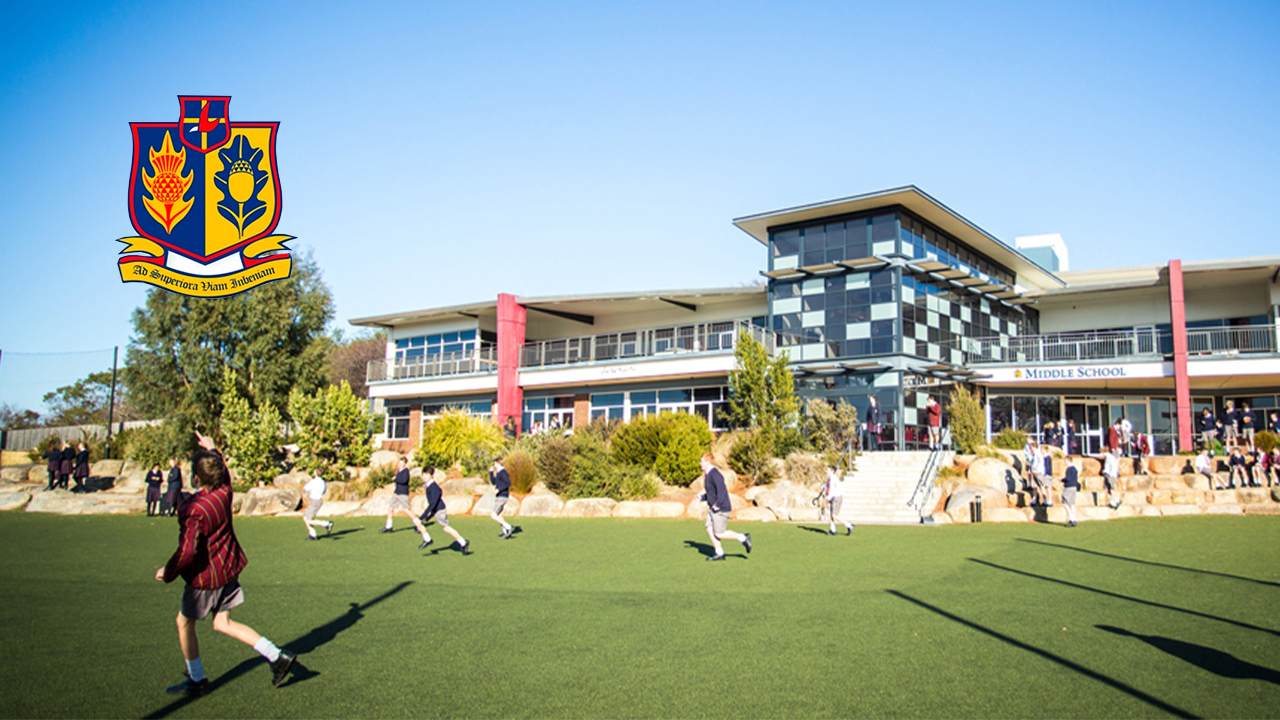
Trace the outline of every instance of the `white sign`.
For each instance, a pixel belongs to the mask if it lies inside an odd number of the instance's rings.
[[[978,368],[983,374],[990,375],[989,379],[978,381],[986,383],[1053,382],[1081,382],[1172,377],[1172,369],[1162,362],[1145,362],[1122,364],[1086,364],[1043,366],[1022,366],[991,368]]]

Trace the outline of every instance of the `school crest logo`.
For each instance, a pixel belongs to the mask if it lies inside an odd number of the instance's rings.
[[[176,123],[130,123],[133,139],[133,153],[128,202],[130,217],[136,236],[119,239],[128,246],[121,253],[119,264],[122,282],[143,282],[181,294],[199,297],[224,297],[291,276],[292,259],[284,245],[294,237],[274,234],[281,212],[281,189],[275,156],[279,122],[233,122],[229,112],[230,96],[179,96],[180,116]]]

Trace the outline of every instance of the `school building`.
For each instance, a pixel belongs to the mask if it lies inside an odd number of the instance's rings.
[[[387,330],[387,356],[368,365],[369,396],[382,404],[387,417],[384,446],[405,451],[416,446],[423,423],[451,405],[501,421],[514,417],[524,431],[540,424],[579,425],[599,416],[624,419],[670,409],[697,413],[714,428],[726,427],[727,379],[738,334],[747,331],[774,352],[788,352],[800,397],[850,402],[862,412],[873,393],[883,410],[882,447],[923,448],[926,396],[944,398],[959,384],[978,392],[986,409],[988,434],[1013,426],[1036,436],[1047,423],[1073,422],[1080,446],[1091,453],[1101,447],[1106,427],[1122,415],[1155,439],[1158,453],[1193,447],[1193,415],[1208,405],[1218,412],[1229,398],[1269,415],[1280,403],[1280,255],[1219,261],[1169,261],[1136,267],[1072,272],[1066,243],[1057,234],[1018,238],[1011,247],[917,188],[910,186],[738,218],[732,222],[762,245],[765,286],[536,297],[501,294],[491,301],[401,312],[353,320],[351,324]]]

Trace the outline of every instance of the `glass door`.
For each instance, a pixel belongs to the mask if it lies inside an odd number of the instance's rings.
[[[1096,455],[1100,453],[1104,443],[1105,419],[1110,414],[1105,412],[1103,403],[1094,401],[1066,401],[1064,405],[1070,454]]]

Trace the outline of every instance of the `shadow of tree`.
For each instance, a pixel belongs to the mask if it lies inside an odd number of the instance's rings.
[[[1249,582],[1274,587],[1280,587],[1280,583],[1224,573],[1181,566],[1153,561],[1142,560],[1079,547],[1023,538],[1019,538],[1015,541],[1026,543],[1040,545],[1089,554],[1101,557],[1156,567],[1160,567],[1200,574],[1210,575]]]

